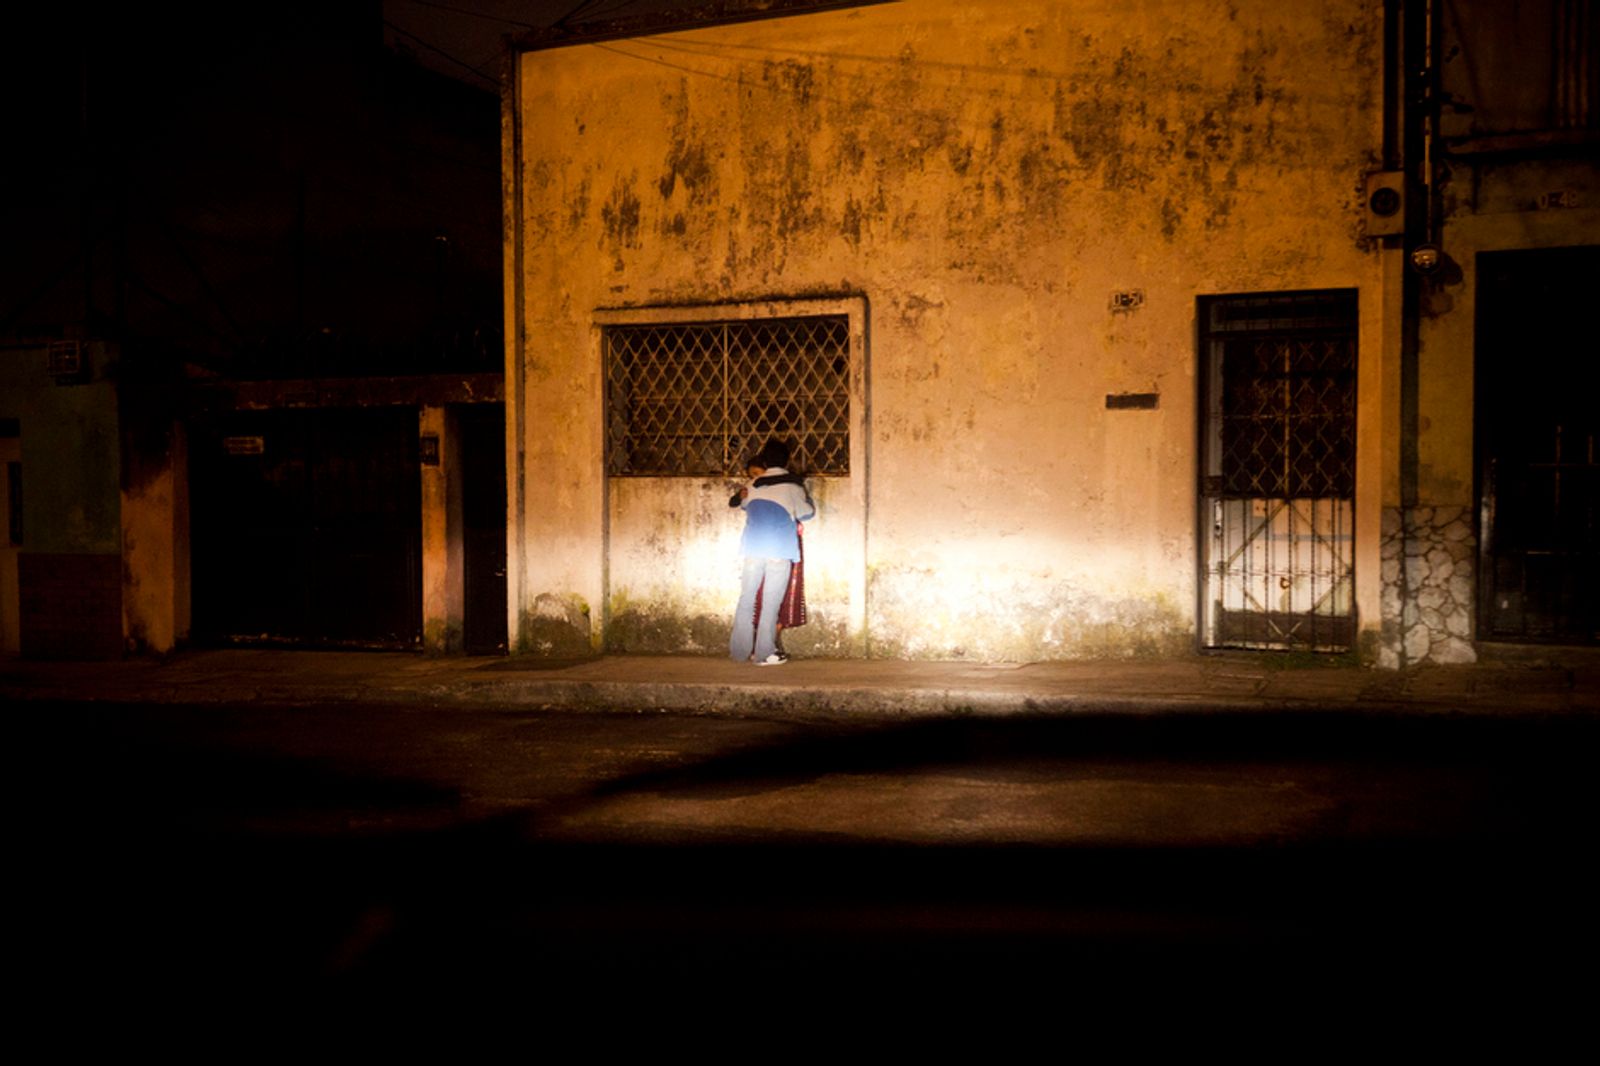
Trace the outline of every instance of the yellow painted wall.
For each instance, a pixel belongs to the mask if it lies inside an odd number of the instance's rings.
[[[129,444],[120,511],[123,558],[123,621],[125,637],[132,649],[167,654],[190,636],[191,602],[187,437],[180,423],[157,421]]]
[[[431,437],[437,442],[438,463],[423,463],[420,470],[421,508],[423,645],[430,655],[462,651],[464,639],[465,596],[465,550],[462,514],[460,441],[455,413],[446,407],[424,406],[419,413],[419,433],[422,440]]]
[[[508,351],[512,460],[513,645],[538,652],[605,643],[600,624],[620,570],[649,571],[651,524],[609,511],[603,472],[601,368],[592,328],[597,310],[859,293],[869,308],[864,507],[853,535],[863,543],[864,649],[875,655],[1009,659],[1172,652],[1193,646],[1195,582],[1195,300],[1198,295],[1349,286],[1362,292],[1362,421],[1391,418],[1382,389],[1369,387],[1390,336],[1382,256],[1361,237],[1360,187],[1381,143],[1382,4],[1354,0],[1132,3],[914,1],[528,53],[519,58],[517,107],[521,201],[513,204],[512,317],[523,329]],[[692,623],[732,607],[735,535],[723,488],[687,480],[675,487],[620,485],[611,507],[652,491],[664,526],[730,555],[681,570],[682,581],[628,589],[629,608],[644,600],[697,635],[682,650],[714,643],[711,626]],[[1157,410],[1106,410],[1107,393],[1159,392]],[[1375,499],[1384,465],[1363,441],[1361,494]],[[1113,312],[1113,291],[1142,290],[1137,311]]]

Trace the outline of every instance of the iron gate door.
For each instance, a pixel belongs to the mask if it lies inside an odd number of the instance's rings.
[[[1350,649],[1354,641],[1353,500],[1354,491],[1357,299],[1354,290],[1200,298],[1199,306],[1203,427],[1200,479],[1201,626],[1203,646],[1340,652]]]
[[[1477,401],[1476,430],[1479,462],[1480,564],[1478,631],[1480,639],[1565,644],[1600,644],[1600,386],[1592,299],[1600,273],[1600,245],[1488,253],[1478,256]]]
[[[464,405],[458,409],[464,559],[465,609],[463,619],[463,646],[469,654],[506,654],[508,642],[506,427],[503,403]]]
[[[413,649],[421,641],[420,480],[416,407],[348,409],[292,409],[232,412],[195,424],[190,447],[194,630],[197,641],[212,643],[260,643]]]

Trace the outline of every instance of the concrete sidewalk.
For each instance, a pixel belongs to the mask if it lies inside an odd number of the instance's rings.
[[[870,660],[796,660],[779,667],[757,668],[716,657],[610,656],[583,662],[554,663],[522,658],[428,657],[409,653],[230,649],[186,652],[169,658],[74,663],[0,659],[0,697],[7,701],[78,700],[214,705],[260,703],[306,705],[350,702],[447,707],[561,708],[628,711],[650,710],[747,715],[863,716],[878,715],[1124,713],[1314,710],[1385,712],[1512,714],[1591,713],[1600,711],[1600,664],[1498,663],[1385,671],[1330,665],[1302,665],[1264,655],[1236,654],[1150,661],[983,664]]]

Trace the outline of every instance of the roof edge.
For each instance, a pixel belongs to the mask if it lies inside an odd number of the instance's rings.
[[[895,3],[900,0],[713,0],[667,10],[621,18],[537,29],[509,40],[512,51],[518,53],[551,49],[571,45],[592,43],[806,14]]]

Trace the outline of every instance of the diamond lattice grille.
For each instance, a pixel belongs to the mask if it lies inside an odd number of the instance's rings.
[[[718,476],[739,474],[746,458],[773,436],[791,443],[794,467],[809,474],[845,475],[849,474],[849,332],[847,315],[695,323],[614,326],[604,329],[607,376],[607,423],[608,471],[614,476]]]
[[[1221,459],[1225,494],[1232,496],[1290,498],[1347,496],[1353,493],[1355,373],[1352,343],[1344,337],[1256,337],[1224,341],[1221,417]]]

